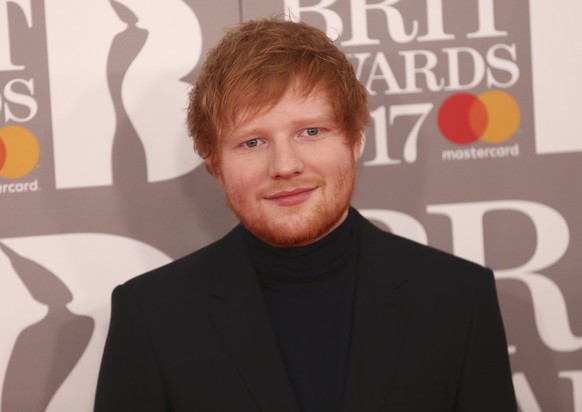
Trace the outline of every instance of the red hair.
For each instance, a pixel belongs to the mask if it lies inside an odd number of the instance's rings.
[[[300,91],[306,95],[316,88],[326,91],[337,120],[352,145],[356,143],[370,117],[367,101],[368,93],[356,78],[352,65],[342,51],[321,31],[303,23],[272,19],[245,22],[230,29],[216,47],[210,51],[199,75],[195,86],[190,93],[187,119],[188,129],[194,141],[195,150],[202,158],[210,160],[209,169],[213,172],[219,157],[219,141],[223,133],[235,124],[237,114],[241,108],[245,108],[247,119],[264,108],[276,104],[295,81],[299,80]]]

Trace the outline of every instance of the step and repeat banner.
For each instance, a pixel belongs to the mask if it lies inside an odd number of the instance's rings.
[[[223,0],[212,2],[189,0],[0,0],[0,357],[0,399],[2,412],[91,412],[98,369],[108,325],[110,293],[116,284],[184,255],[220,237],[236,224],[218,187],[194,153],[184,123],[187,94],[207,51],[222,37],[224,27],[251,19],[284,14],[321,28],[349,55],[358,77],[370,92],[371,121],[361,162],[353,205],[380,227],[494,268],[506,329],[518,403],[522,412],[582,412],[582,133],[582,3],[576,0],[547,2],[520,0]],[[386,251],[386,266],[390,267],[390,251]]]

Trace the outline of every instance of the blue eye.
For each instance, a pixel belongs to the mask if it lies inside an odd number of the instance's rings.
[[[305,129],[305,134],[309,136],[315,136],[319,134],[320,130],[317,128],[307,128],[309,129]]]
[[[244,146],[248,148],[253,148],[259,145],[259,140],[257,139],[252,139],[243,143]]]

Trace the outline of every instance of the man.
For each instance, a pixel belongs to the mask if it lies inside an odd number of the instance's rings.
[[[274,20],[248,22],[232,29],[209,55],[191,96],[187,121],[198,152],[223,189],[229,206],[242,223],[220,240],[173,263],[127,282],[114,290],[111,324],[100,373],[95,409],[99,412],[223,411],[322,412],[411,411],[500,412],[516,410],[505,339],[491,270],[381,231],[349,207],[364,126],[368,120],[367,93],[358,82],[349,61],[323,33],[304,24]]]

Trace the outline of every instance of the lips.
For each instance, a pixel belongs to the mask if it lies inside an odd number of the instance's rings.
[[[306,188],[300,188],[289,191],[284,190],[271,195],[265,197],[265,199],[274,203],[280,206],[290,206],[297,205],[304,202],[309,198],[316,187],[310,187]]]

